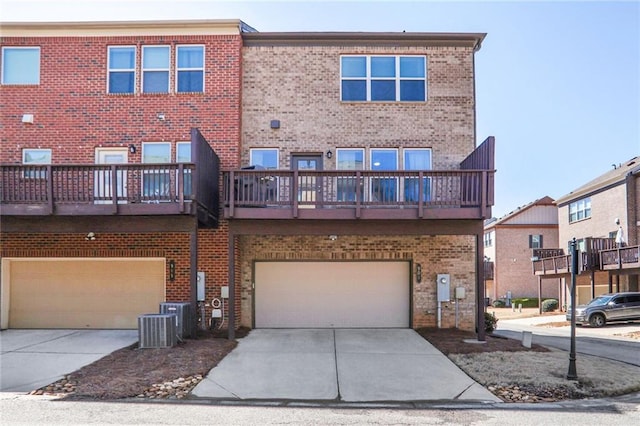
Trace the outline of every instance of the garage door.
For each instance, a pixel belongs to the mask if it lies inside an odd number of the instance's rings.
[[[56,328],[137,329],[137,317],[142,314],[158,312],[160,302],[164,302],[165,260],[161,259],[3,259],[3,326],[11,328]]]
[[[255,326],[259,328],[350,327],[408,327],[410,315],[410,266],[408,262],[255,262]]]

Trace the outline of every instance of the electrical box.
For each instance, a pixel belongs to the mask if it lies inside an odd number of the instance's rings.
[[[197,271],[197,301],[202,302],[200,301],[205,301],[205,272],[203,272],[199,271],[198,273]]]
[[[220,309],[213,309],[212,312],[212,318],[221,318],[222,316],[222,310]]]
[[[463,287],[456,287],[455,290],[455,298],[458,299],[464,299],[465,297],[465,288]]]
[[[450,301],[450,274],[437,274],[437,302],[443,302]]]
[[[221,289],[221,297],[227,299],[229,298],[229,287],[227,286],[222,286]]]

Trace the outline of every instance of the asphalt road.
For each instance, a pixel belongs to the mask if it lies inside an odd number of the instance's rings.
[[[640,331],[640,322],[631,323],[609,324],[602,328],[596,329],[584,326],[576,328],[576,350],[577,354],[591,355],[635,365],[640,367],[640,340],[621,337],[627,333]],[[538,344],[568,351],[570,350],[570,327],[545,327],[543,321],[536,319],[519,319],[515,320],[505,320],[499,321],[497,330],[493,334],[516,339],[521,339],[523,331],[530,331],[532,335],[532,342]]]

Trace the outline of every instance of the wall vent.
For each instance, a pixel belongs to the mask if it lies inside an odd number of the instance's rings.
[[[178,338],[180,340],[191,336],[191,314],[190,303],[182,302],[164,302],[160,304],[160,314],[171,314],[175,315],[176,326]]]
[[[176,316],[173,314],[146,314],[138,317],[138,322],[139,348],[168,348],[177,345],[177,339]]]

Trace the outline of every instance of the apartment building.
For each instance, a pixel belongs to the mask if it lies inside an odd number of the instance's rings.
[[[475,121],[474,56],[485,34],[399,33],[260,33],[238,20],[203,21],[46,24],[10,24],[2,26],[2,145],[9,148],[1,152],[2,328],[134,328],[137,315],[156,311],[162,301],[190,301],[193,307],[228,294],[222,318],[232,338],[236,327],[459,327],[472,330],[482,321],[483,220],[492,215],[495,141],[491,137],[476,147]],[[205,295],[198,295],[198,275],[204,283]]]
[[[625,162],[612,165],[611,169],[571,192],[557,199],[559,232],[559,244],[556,248],[549,247],[536,251],[533,263],[534,273],[544,282],[550,280],[560,281],[563,292],[563,306],[569,306],[568,296],[571,280],[571,242],[575,239],[579,254],[579,264],[576,272],[577,292],[577,303],[582,305],[601,293],[624,291],[638,291],[638,277],[640,266],[638,253],[640,196],[638,181],[640,177],[640,161],[637,156]]]
[[[551,197],[546,196],[518,208],[500,218],[486,221],[484,231],[485,254],[487,261],[493,264],[493,276],[487,279],[486,290],[486,295],[490,300],[518,298],[559,298],[559,287],[550,285],[539,287],[539,280],[532,274],[531,261],[534,250],[550,247],[558,247],[558,209]]]

